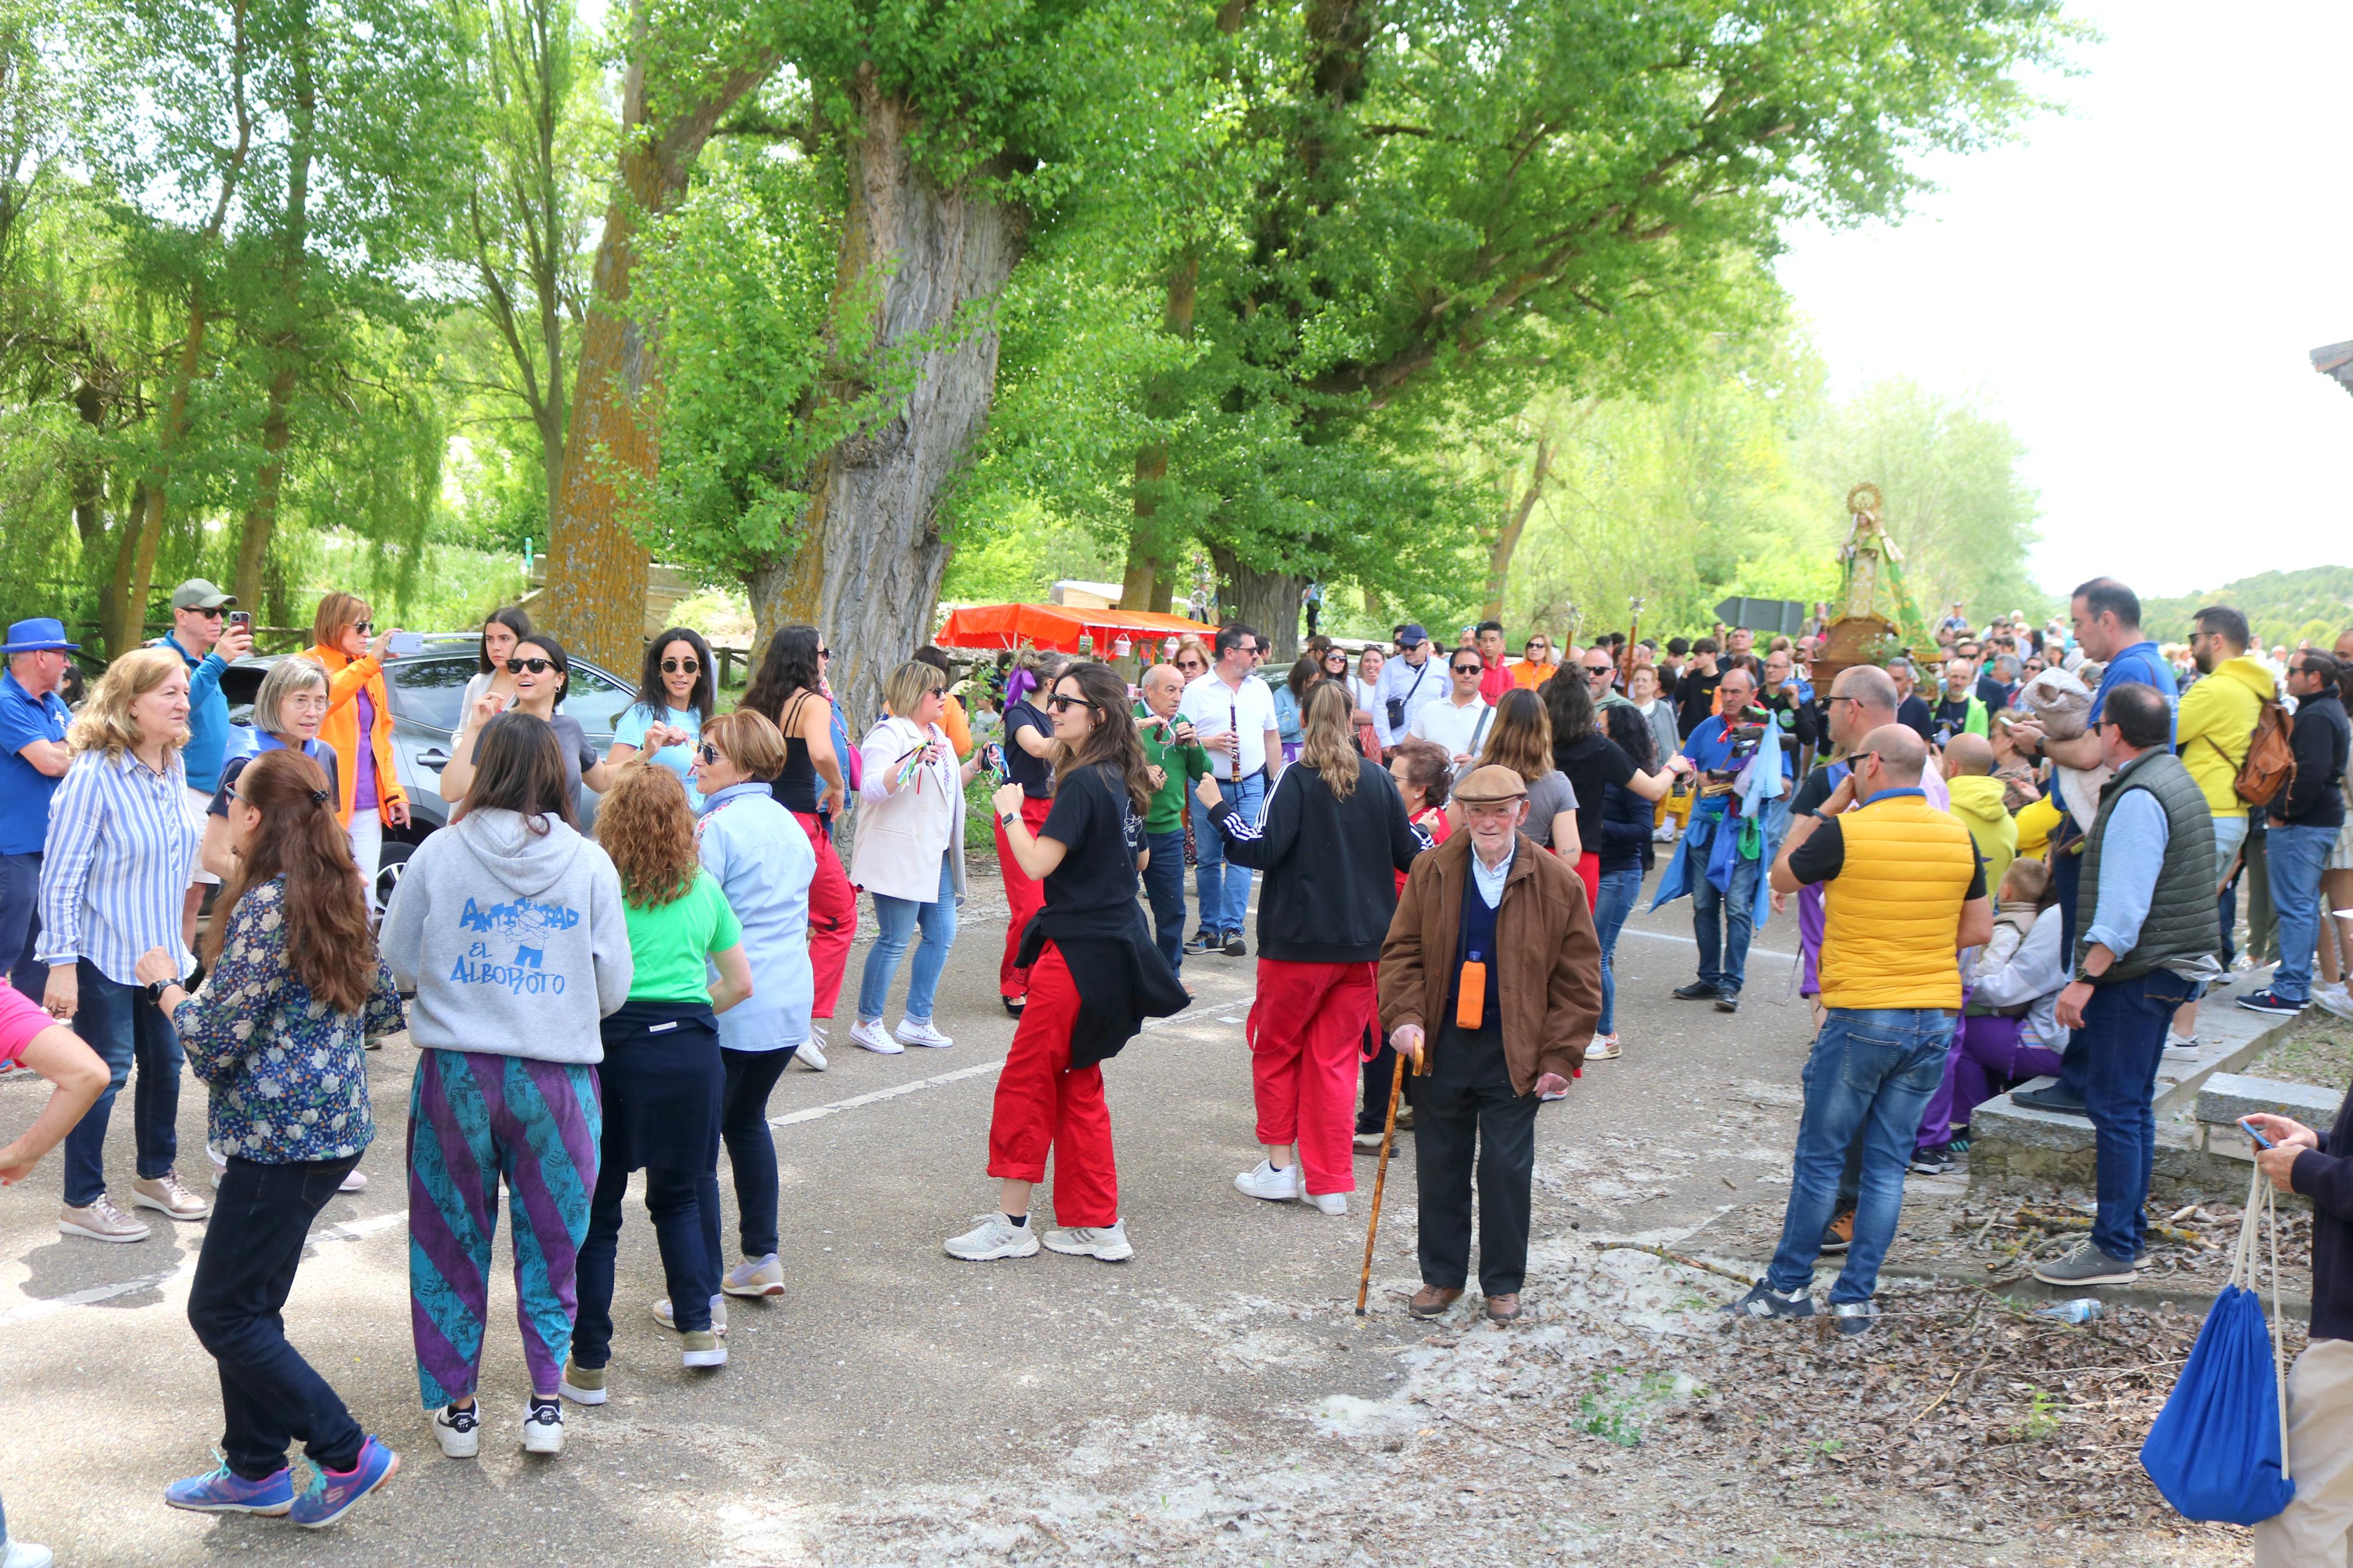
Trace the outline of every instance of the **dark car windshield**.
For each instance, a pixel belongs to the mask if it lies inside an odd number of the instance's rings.
[[[478,671],[478,661],[470,656],[403,659],[389,663],[385,670],[393,686],[396,713],[409,722],[453,732],[459,727],[465,687]]]

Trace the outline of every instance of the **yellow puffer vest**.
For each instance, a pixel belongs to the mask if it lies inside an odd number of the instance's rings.
[[[1956,948],[1960,908],[1978,861],[1971,836],[1958,819],[1915,795],[1888,797],[1838,817],[1844,849],[1841,871],[1824,889],[1826,923],[1820,961],[1821,1001],[1829,1008],[1862,1009],[1959,1009],[1962,998]]]

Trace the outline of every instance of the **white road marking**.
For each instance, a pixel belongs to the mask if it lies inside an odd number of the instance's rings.
[[[1675,942],[1687,946],[1696,946],[1695,939],[1689,935],[1668,931],[1657,931],[1629,927],[1621,929],[1620,935]],[[1795,960],[1798,955],[1793,952],[1752,947],[1748,951],[1748,956]]]

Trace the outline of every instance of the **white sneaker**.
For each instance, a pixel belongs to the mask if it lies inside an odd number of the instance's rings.
[[[37,1543],[12,1539],[0,1545],[0,1568],[52,1568],[55,1557],[49,1548]]]
[[[821,1072],[827,1070],[828,1065],[825,1048],[828,1042],[821,1026],[812,1022],[810,1037],[797,1048],[795,1059],[810,1070]]]
[[[479,1425],[480,1408],[478,1404],[461,1410],[448,1405],[434,1414],[432,1424],[434,1435],[443,1453],[448,1457],[462,1459],[478,1456],[480,1440]]]
[[[522,1425],[522,1450],[531,1454],[554,1455],[562,1452],[565,1437],[564,1417],[559,1401],[551,1400],[544,1404],[528,1402]]]
[[[895,1033],[897,1039],[905,1045],[931,1048],[945,1048],[953,1045],[952,1038],[936,1030],[930,1019],[903,1018]]]
[[[2341,1018],[2353,1019],[2353,991],[2344,983],[2315,988],[2311,1000],[2324,1010]]]
[[[1050,1229],[1042,1239],[1048,1248],[1065,1255],[1092,1257],[1106,1262],[1126,1261],[1133,1257],[1133,1249],[1125,1236],[1123,1219],[1109,1227],[1065,1227]]]
[[[1585,1056],[1585,1060],[1589,1061],[1617,1059],[1622,1055],[1619,1037],[1615,1032],[1605,1035],[1597,1034],[1590,1042]]]
[[[2166,1058],[2176,1059],[2195,1059],[2200,1049],[2200,1042],[2196,1036],[2183,1036],[2168,1028],[2162,1052]]]
[[[1248,1195],[1268,1201],[1292,1201],[1302,1197],[1302,1184],[1297,1164],[1277,1171],[1268,1160],[1262,1159],[1256,1167],[1237,1176],[1234,1184],[1239,1190]]]
[[[712,1332],[723,1336],[727,1331],[725,1300],[721,1294],[711,1297]],[[670,1298],[664,1297],[652,1303],[651,1312],[665,1328],[677,1331]]]
[[[365,1173],[355,1168],[346,1175],[339,1185],[339,1192],[348,1194],[363,1191],[367,1187],[368,1179]]]
[[[880,1018],[872,1020],[860,1019],[854,1024],[849,1033],[850,1042],[873,1053],[887,1055],[902,1054],[905,1047],[883,1030]]]
[[[978,1261],[1032,1257],[1038,1252],[1039,1244],[1036,1229],[1025,1225],[1017,1225],[999,1210],[977,1217],[975,1229],[947,1239],[944,1246],[947,1255],[963,1260]]]
[[[1353,1135],[1353,1147],[1358,1152],[1378,1153],[1384,1141],[1383,1132],[1357,1132]]]
[[[122,1211],[103,1193],[90,1205],[62,1207],[57,1227],[61,1234],[116,1244],[136,1243],[150,1236],[150,1226]]]
[[[681,1336],[682,1365],[691,1369],[706,1369],[723,1366],[727,1363],[729,1352],[714,1333],[707,1331],[689,1331]]]
[[[156,1178],[135,1178],[132,1186],[132,1205],[153,1209],[174,1219],[191,1221],[206,1217],[212,1210],[211,1203],[198,1196],[181,1184],[174,1171],[169,1171]]]
[[[1335,1216],[1345,1216],[1349,1211],[1347,1195],[1344,1194],[1309,1194],[1306,1200],[1321,1214]]]

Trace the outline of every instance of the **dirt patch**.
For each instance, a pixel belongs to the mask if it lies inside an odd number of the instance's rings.
[[[2284,1037],[2242,1070],[2252,1077],[2337,1088],[2353,1081],[2353,1022],[2338,1018],[2315,1006],[2290,1025]]]

